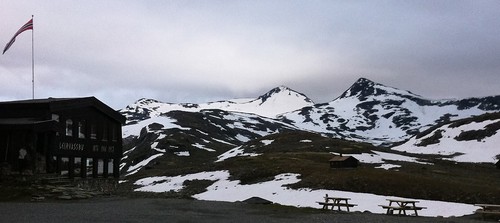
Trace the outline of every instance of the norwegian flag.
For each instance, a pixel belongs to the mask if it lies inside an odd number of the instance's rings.
[[[12,38],[6,45],[4,49],[2,54],[4,54],[11,46],[15,41],[16,37],[23,32],[27,30],[33,30],[33,19],[31,19],[18,30]]]

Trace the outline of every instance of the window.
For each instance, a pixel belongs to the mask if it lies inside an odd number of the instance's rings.
[[[79,123],[78,121],[78,138],[85,138],[85,123],[84,121],[80,121]]]
[[[90,127],[90,138],[92,139],[96,139],[97,137],[97,131],[96,126],[95,124],[91,124]]]
[[[66,136],[73,136],[73,121],[71,119],[67,119],[66,122]]]

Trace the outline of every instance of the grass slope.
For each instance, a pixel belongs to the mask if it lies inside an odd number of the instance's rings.
[[[254,152],[262,154],[254,157],[234,157],[218,163],[213,163],[217,156],[212,153],[201,152],[187,157],[170,156],[166,155],[160,158],[156,165],[129,178],[128,189],[134,189],[132,183],[138,179],[149,176],[169,176],[216,170],[230,170],[232,180],[240,180],[242,184],[251,184],[273,179],[275,175],[283,173],[301,173],[301,182],[288,186],[296,188],[331,189],[424,199],[471,203],[500,203],[500,171],[490,164],[457,163],[443,160],[436,156],[424,155],[420,157],[434,164],[422,164],[399,161],[386,161],[386,163],[401,165],[396,169],[388,170],[377,168],[375,164],[361,163],[359,167],[354,169],[330,169],[329,164],[331,152],[355,154],[377,151],[387,152],[390,150],[375,147],[369,144],[359,143],[329,138],[317,134],[305,132],[289,132],[269,136],[249,142],[243,146],[246,152]],[[208,183],[200,181],[199,185],[195,182],[190,182],[185,191],[181,191],[183,198],[194,192],[199,193]],[[263,143],[262,140],[273,141],[269,144]]]

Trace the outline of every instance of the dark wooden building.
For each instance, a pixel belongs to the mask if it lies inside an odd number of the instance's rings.
[[[351,156],[347,156],[337,155],[335,156],[329,160],[331,169],[332,168],[355,168],[358,166],[359,162],[359,160]]]
[[[122,155],[122,133],[121,128],[126,118],[94,97],[86,97],[84,98],[55,98],[0,102],[0,161],[3,172],[17,172],[38,174],[43,173],[55,173],[67,176],[71,178],[77,176],[84,178],[88,176],[96,177],[101,176],[106,177],[110,175],[119,178],[119,166]]]

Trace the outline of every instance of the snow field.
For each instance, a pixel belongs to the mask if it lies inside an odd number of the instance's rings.
[[[444,217],[461,216],[471,214],[478,208],[470,204],[416,199],[380,195],[333,190],[290,189],[285,186],[299,182],[299,174],[290,173],[280,174],[275,176],[274,180],[259,183],[250,185],[241,185],[239,181],[233,181],[229,180],[230,175],[228,171],[213,171],[169,177],[151,177],[142,179],[135,182],[135,185],[142,186],[135,191],[157,192],[157,193],[182,190],[184,181],[189,180],[210,180],[215,181],[212,185],[208,187],[206,192],[194,195],[193,197],[200,200],[223,201],[231,202],[242,201],[252,197],[260,197],[278,204],[299,207],[322,208],[315,202],[322,201],[326,193],[331,196],[351,198],[350,203],[357,204],[351,211],[368,211],[374,213],[385,213],[384,209],[377,205],[388,205],[387,199],[409,199],[419,201],[418,206],[427,207],[419,212],[419,215],[434,217],[440,216]]]

